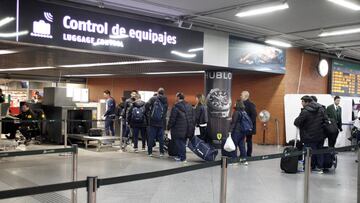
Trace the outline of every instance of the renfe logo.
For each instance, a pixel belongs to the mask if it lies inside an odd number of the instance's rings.
[[[51,34],[51,25],[50,23],[46,23],[45,21],[41,19],[42,20],[37,21],[33,21],[33,32],[29,34],[32,35],[30,36],[45,38],[53,38],[53,36]],[[53,18],[52,14],[48,12],[44,12],[44,16],[47,21],[52,22],[53,22]]]

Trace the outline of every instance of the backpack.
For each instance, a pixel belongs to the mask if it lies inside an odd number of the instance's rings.
[[[246,112],[244,111],[242,111],[240,112],[241,116],[240,124],[241,126],[241,131],[246,134],[248,134],[252,132],[253,130],[253,124],[250,118]]]
[[[135,122],[136,123],[142,123],[144,120],[144,111],[145,111],[143,107],[140,107],[134,106],[131,113],[131,121]]]
[[[152,121],[158,121],[158,122],[162,121],[164,113],[164,107],[162,103],[158,97],[154,102],[152,106],[152,109],[150,117]]]

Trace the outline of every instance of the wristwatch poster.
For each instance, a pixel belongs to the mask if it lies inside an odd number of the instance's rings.
[[[230,109],[231,105],[231,100],[230,93],[226,90],[222,90],[218,88],[215,88],[211,89],[207,96],[207,105],[209,109],[209,113],[211,114],[211,117],[218,117],[225,118],[229,116]]]

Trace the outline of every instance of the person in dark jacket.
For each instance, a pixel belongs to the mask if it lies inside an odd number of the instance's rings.
[[[4,103],[5,101],[5,95],[3,93],[1,87],[0,90],[0,103]]]
[[[115,109],[116,105],[115,101],[111,96],[111,94],[109,90],[105,90],[104,92],[104,96],[106,99],[106,110],[103,116],[105,119],[105,132],[107,136],[109,136],[111,131],[111,135],[114,136],[115,136],[114,123],[113,119],[115,119],[115,115],[116,113]]]
[[[148,123],[148,154],[151,158],[152,154],[152,149],[155,144],[156,139],[157,140],[159,141],[160,149],[160,157],[164,156],[164,132],[166,124],[166,116],[168,107],[168,103],[164,88],[160,88],[159,87],[157,96],[154,96],[146,103],[145,108],[145,112],[147,117]]]
[[[247,156],[250,157],[252,156],[252,151],[253,147],[252,138],[256,133],[256,120],[257,116],[256,107],[254,103],[250,101],[250,93],[247,91],[243,91],[241,94],[241,99],[244,104],[245,108],[245,110],[250,118],[253,124],[253,131],[250,133],[246,135],[247,151]]]
[[[207,130],[208,115],[207,108],[205,102],[205,96],[201,94],[197,94],[199,95],[196,95],[195,118],[195,120],[196,128],[197,126],[200,130],[200,135],[199,137],[206,142],[210,142],[210,140],[207,136]]]
[[[39,123],[35,122],[21,122],[18,126],[20,127],[18,128],[21,133],[25,138],[25,144],[27,145],[30,141],[33,136],[35,136],[34,133],[35,131],[39,129]],[[21,113],[15,117],[20,118],[18,119],[22,121],[31,120],[37,120],[36,114],[31,110],[29,105],[26,103],[24,103],[21,107]]]
[[[300,139],[303,144],[304,142],[304,148],[309,147],[313,150],[322,149],[325,136],[323,126],[326,120],[326,117],[324,109],[321,105],[313,101],[311,97],[306,95],[301,98],[302,104],[303,107],[299,116],[295,119],[294,124],[296,126],[300,129]],[[316,165],[319,169],[323,169],[323,156],[319,155],[312,155],[312,168],[315,169]],[[323,173],[323,171],[320,172]]]
[[[326,108],[326,112],[329,119],[335,122],[336,122],[339,131],[342,131],[342,110],[339,104],[340,104],[340,98],[339,96],[335,96],[334,99],[334,104],[330,105]],[[329,147],[335,147],[336,142],[338,135],[337,133],[336,135],[330,136],[328,138],[328,143]]]
[[[177,103],[174,106],[171,111],[167,129],[171,131],[171,139],[174,139],[178,152],[178,157],[174,157],[176,161],[186,162],[186,144],[187,138],[191,138],[194,133],[195,124],[194,119],[194,111],[192,106],[185,101],[185,97],[183,93],[177,93],[176,96]]]
[[[247,156],[245,145],[245,138],[246,136],[242,129],[241,122],[243,116],[242,115],[243,112],[246,113],[245,108],[246,108],[244,104],[241,100],[237,100],[234,109],[230,126],[231,137],[236,147],[239,148],[240,153],[240,157],[243,158]],[[232,158],[236,158],[237,156],[237,150],[236,150],[230,154]],[[248,165],[248,162],[244,162],[245,165]]]
[[[138,152],[138,141],[139,133],[141,133],[142,141],[142,150],[145,151],[146,143],[146,125],[145,106],[145,102],[141,100],[141,99],[140,95],[135,96],[136,100],[130,108],[127,120],[129,124],[133,134],[134,140],[134,152]]]
[[[124,151],[129,142],[130,127],[127,121],[127,116],[128,118],[129,111],[131,107],[135,101],[136,99],[134,98],[138,95],[138,91],[136,90],[132,90],[130,94],[130,98],[126,99],[124,104],[124,108],[121,114],[123,119],[124,119],[124,124],[122,125],[125,125],[123,131],[122,143],[122,148]]]

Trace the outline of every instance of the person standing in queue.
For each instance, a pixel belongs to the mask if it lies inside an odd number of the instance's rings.
[[[5,95],[3,93],[1,87],[0,90],[0,103],[4,103],[5,101]]]
[[[242,120],[244,116],[244,114],[247,114],[245,110],[245,106],[243,102],[241,100],[237,100],[234,109],[230,126],[231,137],[236,147],[239,148],[241,158],[245,158],[247,155],[245,145],[245,140],[246,134],[243,130],[242,124]],[[233,159],[237,158],[237,149],[233,152],[232,151],[230,155]],[[248,166],[248,162],[244,162],[243,164]]]
[[[180,92],[176,94],[176,100],[177,102],[172,109],[169,120],[167,129],[171,131],[171,139],[174,139],[177,149],[178,153],[178,157],[174,157],[176,161],[186,162],[186,143],[187,139],[192,137],[194,134],[195,125],[194,118],[194,112],[193,108],[190,104],[186,102],[184,94]]]
[[[132,106],[130,107],[128,116],[127,120],[132,130],[132,131],[134,138],[134,152],[138,153],[138,141],[139,133],[141,133],[142,141],[142,150],[145,151],[146,143],[146,125],[145,106],[145,102],[141,100],[141,98],[139,94],[134,98],[136,99]]]
[[[250,93],[247,91],[243,91],[241,94],[241,99],[245,107],[245,110],[248,115],[250,118],[253,124],[253,129],[251,133],[248,133],[244,136],[246,136],[247,150],[247,156],[250,157],[252,156],[253,145],[252,138],[256,133],[256,120],[257,116],[256,105],[252,102],[250,100]]]
[[[205,96],[201,94],[197,94],[195,100],[196,98],[195,115],[195,121],[196,127],[199,127],[200,131],[200,139],[204,140],[206,142],[210,142],[208,137],[207,136],[207,129],[208,115],[207,108],[205,102]]]
[[[104,92],[104,96],[106,99],[106,110],[103,116],[105,119],[105,132],[107,136],[109,136],[111,131],[111,135],[114,136],[115,136],[114,124],[115,114],[116,114],[115,109],[116,105],[115,101],[111,96],[111,94],[109,90],[105,90]]]
[[[339,96],[335,96],[334,99],[334,104],[330,105],[326,108],[326,111],[328,118],[335,122],[337,124],[339,131],[342,131],[342,110],[339,104],[340,104],[340,100],[341,100]],[[329,136],[328,139],[328,143],[329,147],[335,147],[336,142],[338,135],[339,134],[333,136]]]
[[[301,98],[303,108],[302,108],[299,116],[295,119],[294,124],[296,126],[300,129],[300,139],[306,149],[308,147],[313,150],[317,150],[322,148],[324,143],[325,135],[323,127],[323,124],[326,122],[327,118],[324,108],[319,104],[313,101],[313,100],[310,96],[306,95]],[[320,170],[319,173],[324,173],[323,166],[323,155],[313,155],[311,163],[313,170]]]
[[[138,95],[138,91],[136,90],[132,90],[130,94],[130,98],[126,100],[124,104],[124,108],[122,113],[122,117],[124,120],[125,129],[123,129],[122,146],[122,150],[125,150],[126,146],[129,144],[129,140],[130,128],[128,124],[127,120],[129,113],[129,111],[136,99],[134,98]]]
[[[155,141],[158,140],[159,141],[160,149],[160,157],[164,157],[164,132],[166,124],[166,118],[168,106],[168,101],[166,95],[165,97],[165,92],[164,88],[159,88],[158,91],[158,95],[154,96],[146,103],[145,108],[145,112],[147,116],[148,122],[148,156],[153,156],[153,146],[155,145]]]

